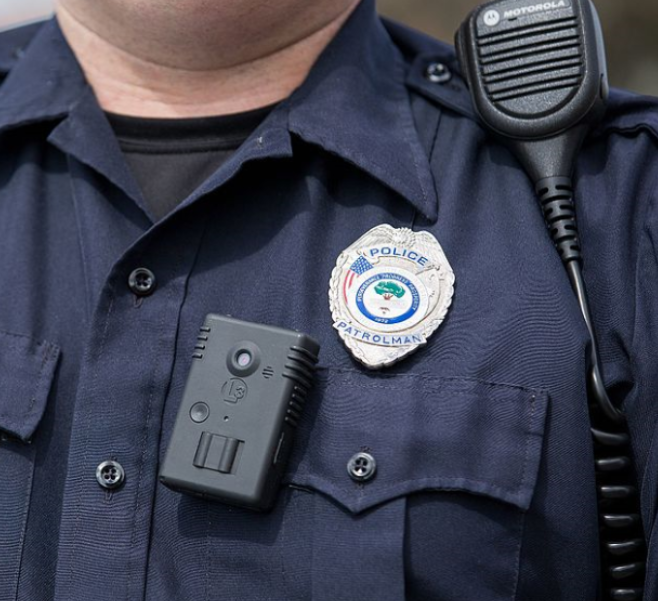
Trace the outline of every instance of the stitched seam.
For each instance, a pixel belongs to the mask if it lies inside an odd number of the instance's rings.
[[[622,137],[637,137],[638,134],[646,133],[652,138],[656,139],[658,132],[653,128],[644,124],[636,124],[631,126],[623,126],[615,125],[605,126],[600,130],[594,132],[591,136],[592,139],[597,139],[610,137],[614,134],[620,135]]]
[[[646,467],[642,476],[642,480],[640,490],[640,497],[642,500],[642,493],[646,489],[650,471],[650,467],[652,467],[651,457],[653,457],[658,447],[658,429],[654,427],[654,432],[651,438],[651,442],[649,446],[649,450],[647,457]],[[658,504],[654,503],[652,510],[653,515],[651,516],[652,520],[652,524],[654,524],[658,518]],[[649,528],[645,528],[645,535],[648,529]]]
[[[535,396],[533,396],[530,403],[531,404],[528,422],[528,431],[525,437],[525,455],[522,470],[522,476],[518,488],[518,492],[520,493],[527,480],[527,470],[529,462],[530,440],[532,430],[532,426],[535,410],[537,405]]]
[[[131,554],[134,556],[137,534],[137,517],[141,507],[140,499],[142,487],[142,478],[147,450],[148,436],[148,430],[150,425],[152,410],[152,405],[156,387],[155,378],[156,367],[151,368],[151,374],[149,384],[149,395],[147,407],[147,413],[141,440],[141,445],[142,449],[137,478],[135,497],[135,506],[133,512],[133,524],[130,544]],[[126,590],[128,599],[133,586],[135,577],[135,569],[131,569],[129,573]],[[160,322],[161,328],[164,324],[164,318]]]
[[[35,383],[33,395],[28,404],[27,410],[21,413],[16,413],[0,412],[0,418],[11,418],[7,420],[9,426],[13,427],[20,426],[22,421],[39,413],[39,411],[34,411],[38,396],[43,384],[44,378],[44,372],[47,364],[51,357],[51,351],[55,359],[59,351],[59,347],[45,342],[39,342],[36,348],[44,347],[43,357],[42,357],[38,375]],[[23,339],[32,340],[30,337],[12,334],[7,335]],[[50,386],[46,386],[47,390],[45,394],[48,395]]]
[[[45,368],[49,359],[49,350],[46,346],[42,357],[38,375],[37,380],[35,384],[35,391],[30,401],[28,406],[28,410],[26,416],[32,414],[37,401],[37,396],[41,389],[44,377]]]
[[[45,368],[49,359],[48,349],[46,349],[43,355],[34,388],[35,392],[29,402],[27,411],[19,415],[23,417],[31,416],[33,413],[34,407],[37,401],[37,396],[43,382]],[[11,417],[16,414],[0,413],[0,417]]]
[[[84,490],[84,486],[79,486],[75,505],[76,507],[76,514],[74,519],[73,534],[73,541],[77,540],[79,531],[82,500]],[[109,319],[114,307],[114,296],[111,296],[105,317],[105,321],[98,356],[102,356],[106,344],[109,327]],[[83,470],[86,468],[88,459],[89,437],[89,428],[84,427],[83,450]],[[74,569],[74,564],[72,563],[69,573],[69,587],[73,588],[75,574]],[[90,383],[96,383],[98,379],[98,368],[97,366],[91,379],[90,377]],[[89,361],[92,354],[91,344],[88,342],[87,356],[85,360]],[[81,481],[85,481],[84,474]]]
[[[31,337],[30,336],[18,334],[0,330],[0,336],[5,336],[15,338],[22,340],[31,341],[37,343],[37,347],[51,344],[44,341],[38,341]]]
[[[90,305],[91,296],[89,286],[90,279],[89,275],[90,271],[86,252],[85,251],[83,239],[83,228],[80,218],[80,214],[78,198],[75,187],[73,183],[73,174],[74,168],[72,156],[67,155],[67,160],[69,177],[68,177],[77,230],[78,245],[84,278],[85,294],[85,315],[89,321],[92,311]]]
[[[211,524],[210,513],[210,503],[206,500],[206,526],[205,549],[205,563],[204,570],[205,568],[204,581],[204,597],[206,601],[209,601],[209,589],[210,571],[209,567],[210,551],[210,528]]]
[[[352,388],[358,388],[368,390],[379,389],[383,390],[404,391],[409,390],[405,387],[394,386],[370,385],[350,383]],[[449,390],[451,395],[474,395],[478,391],[468,390],[454,389],[456,390]],[[488,389],[492,390],[496,390],[496,386],[489,388]],[[437,388],[437,390],[441,390],[441,388]],[[533,401],[530,401],[532,405]]]
[[[142,476],[146,462],[146,457],[149,446],[149,434],[153,411],[153,402],[156,390],[156,368],[154,367],[151,372],[151,376],[149,397],[146,420],[143,431],[142,444],[142,451],[138,476],[134,515],[131,539],[131,553],[133,553],[136,543],[138,526],[137,517],[142,507],[141,496],[141,492],[143,488],[143,481]],[[173,265],[173,273],[182,273],[182,261],[178,255],[175,255],[176,259]],[[176,296],[172,286],[166,287],[167,293],[168,301],[174,304]],[[160,311],[161,317],[159,325],[159,331],[164,333],[166,320],[165,311]],[[135,575],[135,570],[131,570],[129,578],[128,587],[129,594],[133,586]],[[148,570],[148,562],[144,567]],[[150,529],[151,519],[149,519],[149,527]],[[149,540],[152,534],[149,531]],[[146,576],[144,583],[146,587]],[[167,399],[163,398],[163,403]]]
[[[522,513],[520,531],[515,556],[516,554],[514,586],[511,599],[514,601],[517,599],[521,569],[521,554],[525,532],[526,520],[528,511],[523,510]]]
[[[431,170],[431,162],[434,156],[438,141],[439,137],[439,133],[441,122],[440,116],[439,116],[432,141],[429,155],[428,159],[430,162],[430,172]]]
[[[651,253],[657,258],[656,254],[656,250],[651,238],[649,225],[656,212],[654,199],[650,198],[648,204],[646,212],[646,217],[643,222],[644,225],[642,234],[639,241],[637,259],[637,263],[635,267],[635,291],[634,298],[635,302],[634,311],[633,330],[631,338],[631,347],[633,355],[635,356],[635,340],[637,329],[637,299],[639,287],[638,285],[640,268],[642,263],[642,251],[644,247],[648,245]],[[652,179],[652,184],[647,188],[651,191],[655,191],[658,185],[658,175]]]
[[[29,483],[28,481],[26,488],[28,497],[23,510],[22,519],[23,526],[19,540],[20,557],[19,559],[14,592],[15,599],[18,599],[21,573],[23,573],[21,567],[23,562],[24,550],[24,544],[29,516],[30,501],[33,487],[34,477],[34,463],[36,451],[32,449],[32,455],[30,465]]]
[[[377,484],[378,497],[391,491],[396,491],[403,485],[407,483],[414,484],[422,483],[429,484],[435,483],[436,490],[455,491],[462,491],[463,489],[455,485],[451,486],[443,486],[439,484],[443,480],[459,480],[466,483],[479,484],[483,484],[487,486],[489,490],[508,496],[511,495],[518,495],[517,489],[506,488],[506,489],[494,484],[494,480],[484,478],[476,479],[461,476],[451,475],[441,475],[443,476],[419,478],[407,478],[394,484],[386,485]],[[342,480],[331,480],[322,478],[316,480],[333,485]],[[365,495],[361,494],[365,491],[365,485],[360,484],[360,498]],[[313,475],[309,472],[305,472],[297,475],[301,477]],[[470,491],[475,493],[480,492],[486,494],[482,491]],[[352,496],[352,494],[348,492],[348,496]],[[372,489],[372,484],[368,486]],[[432,489],[431,485],[428,489]],[[367,495],[370,497],[375,495]]]
[[[49,350],[47,346],[44,351],[36,383],[35,384],[34,393],[29,403],[27,413],[23,416],[30,416],[34,414],[34,408],[37,402],[37,396],[41,391],[42,386],[44,379],[44,374],[46,365],[49,358]],[[46,395],[46,400],[49,392],[49,386],[48,389],[45,393]]]
[[[358,160],[366,163],[371,166],[376,168],[374,171],[378,176],[385,180],[388,178],[401,188],[406,194],[410,194],[410,190],[406,181],[397,177],[379,163],[374,161],[371,156],[365,154],[357,151],[343,149],[339,150],[336,146],[328,141],[322,136],[316,134],[313,136],[308,136],[309,141],[313,142],[317,142],[331,152],[340,156],[344,156],[353,161]],[[359,164],[355,163],[357,167],[361,168]],[[304,136],[305,140],[307,136],[305,132]]]
[[[173,375],[176,363],[178,359],[178,342],[180,331],[180,323],[183,306],[187,300],[189,285],[189,280],[197,264],[202,245],[208,230],[208,224],[212,222],[212,219],[207,219],[199,234],[197,247],[186,276],[180,302],[177,310],[176,325],[176,332],[173,343],[173,357],[171,362],[171,366],[167,374],[167,381],[163,397],[162,409],[160,413],[161,426],[154,445],[159,451],[162,446],[162,441],[163,430],[162,425],[167,401],[171,388]],[[151,498],[151,504],[149,520],[149,532],[152,532],[153,527],[155,498],[155,492]],[[147,542],[147,547],[146,560],[148,566],[151,556],[152,538],[150,535]],[[178,263],[174,263],[174,271],[181,271],[183,263],[182,260]],[[144,597],[146,594],[146,587],[148,587],[148,577],[144,584]],[[156,464],[159,469],[160,463],[159,454],[156,458]],[[209,524],[209,515],[207,512],[207,519]],[[155,483],[157,487],[157,479]]]
[[[648,533],[646,544],[647,542],[647,548],[651,549],[653,540],[658,534],[658,519],[654,518],[651,525],[651,528],[647,528],[649,535]]]
[[[287,589],[291,588],[288,578],[284,556],[281,552],[278,556],[280,564],[280,569],[282,581],[284,585]],[[286,540],[287,534],[285,518],[282,517],[280,524],[279,535],[279,539],[281,542],[281,548],[286,548]],[[286,496],[285,500],[280,501],[286,504],[285,507],[290,503],[290,490],[287,490],[285,496]]]
[[[511,599],[514,601],[517,599],[521,568],[521,554],[525,531],[526,520],[528,511],[524,509],[522,512],[521,525],[516,554],[514,585]],[[518,488],[518,494],[521,494],[521,488],[527,483],[527,470],[529,461],[530,439],[530,432],[526,437],[526,448],[521,481]],[[531,401],[531,408],[529,418],[529,428],[531,428],[537,405],[536,398],[533,394]],[[531,502],[532,494],[528,502]]]
[[[424,201],[428,202],[428,196],[421,177],[421,172],[416,153],[414,151],[415,145],[410,132],[416,132],[415,125],[412,114],[412,110],[410,105],[410,101],[406,87],[400,87],[401,92],[397,100],[402,103],[406,103],[409,112],[404,112],[400,115],[405,126],[403,130],[404,139],[408,146],[412,149],[411,156],[414,166],[417,181],[419,182],[422,195]],[[400,51],[396,52],[396,68],[401,81],[405,81],[405,73],[404,64]]]
[[[248,138],[241,138],[228,141],[226,145],[212,144],[202,147],[181,147],[173,149],[142,147],[125,141],[121,143],[122,150],[129,154],[135,154],[151,156],[155,156],[187,154],[209,154],[218,151],[236,151]]]
[[[653,254],[654,258],[658,258],[655,246],[651,238],[649,225],[656,214],[656,204],[655,199],[650,198],[649,201],[643,230],[638,247],[637,263],[635,273],[635,291],[634,296],[635,304],[634,311],[633,330],[631,338],[631,363],[633,363],[637,357],[636,346],[636,339],[638,316],[637,307],[639,286],[637,285],[640,277],[640,271],[642,264],[642,252],[645,246],[649,246],[649,251]],[[651,438],[645,468],[643,473],[639,479],[640,485],[640,498],[642,498],[643,493],[646,489],[652,454],[658,444],[658,430],[654,429],[654,433]],[[649,191],[655,191],[658,184],[658,176],[656,176],[649,187]],[[652,508],[653,518],[655,520],[658,513],[658,504],[654,503]]]
[[[429,376],[415,373],[399,374],[381,374],[376,375],[377,380],[386,380],[406,378],[412,378],[416,380],[425,380],[438,383],[443,382],[460,382],[464,383],[477,384],[493,390],[498,389],[507,389],[519,391],[524,391],[531,394],[546,394],[546,390],[541,388],[534,388],[526,387],[504,383],[496,383],[478,379],[453,376],[444,377],[440,376]],[[363,372],[345,368],[329,368],[325,366],[318,368],[318,372],[327,371],[327,376],[319,375],[330,381],[335,380],[338,373],[353,375],[360,377],[364,375]],[[370,388],[377,386],[377,385],[362,386],[369,389]],[[360,386],[357,383],[353,386]]]
[[[633,332],[631,336],[631,348],[634,355],[635,348],[635,337],[637,330],[637,294],[640,287],[637,285],[643,247],[649,243],[653,256],[656,257],[656,250],[651,239],[651,233],[648,224],[651,223],[651,218],[655,216],[656,211],[655,208],[656,204],[655,199],[650,196],[647,205],[645,218],[642,223],[644,224],[643,231],[644,235],[640,236],[637,252],[637,263],[635,266],[635,292],[634,297],[635,303],[633,325]],[[658,184],[658,175],[654,176],[648,189],[651,192],[655,191]],[[654,139],[654,149],[656,146]]]
[[[147,413],[141,441],[142,450],[140,460],[136,486],[135,501],[135,508],[133,512],[133,522],[130,546],[131,551],[131,555],[134,555],[137,535],[137,519],[141,506],[142,477],[146,460],[146,456],[148,447],[149,431],[151,420],[156,384],[156,373],[157,369],[154,364],[151,373],[149,383],[149,397],[147,407]],[[134,569],[130,571],[126,589],[129,596],[134,584],[135,573]],[[159,324],[159,333],[164,332],[165,320],[165,311],[160,312],[161,318]],[[170,286],[167,290],[169,300],[173,300],[173,293]],[[179,260],[175,264],[179,267]]]

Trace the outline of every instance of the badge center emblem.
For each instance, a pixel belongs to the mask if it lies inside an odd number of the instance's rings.
[[[383,266],[369,271],[358,277],[353,285],[346,293],[345,300],[351,316],[364,327],[371,327],[384,332],[400,331],[411,327],[423,319],[428,310],[429,298],[425,285],[412,273],[403,269],[387,266]],[[354,289],[354,293],[346,294]]]
[[[339,256],[330,284],[330,303],[335,328],[353,355],[367,367],[378,368],[394,363],[423,345],[444,319],[452,299],[454,288],[454,274],[437,240],[428,232],[414,232],[408,229],[396,229],[388,225],[381,225],[368,232]]]

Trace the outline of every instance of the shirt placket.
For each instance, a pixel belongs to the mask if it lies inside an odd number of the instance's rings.
[[[176,341],[189,278],[200,247],[210,206],[202,199],[234,177],[248,160],[291,155],[289,133],[279,126],[252,138],[208,181],[163,220],[152,226],[133,178],[128,171],[117,143],[92,95],[81,101],[51,135],[48,140],[67,155],[88,291],[89,321],[74,411],[60,529],[55,601],[142,599],[145,591],[152,509],[155,496],[162,416],[176,354]],[[190,341],[190,354],[196,341]]]
[[[68,601],[81,599],[112,600],[141,598],[144,590],[152,502],[157,476],[157,464],[161,419],[173,362],[180,310],[184,301],[187,281],[202,237],[203,219],[187,219],[184,227],[154,227],[129,245],[113,264],[103,239],[115,233],[113,248],[121,242],[120,231],[128,238],[139,233],[117,218],[113,224],[97,210],[101,198],[94,198],[94,186],[90,185],[91,169],[86,177],[79,168],[78,177],[72,178],[79,218],[87,235],[82,240],[90,282],[98,281],[100,290],[90,287],[93,308],[86,339],[74,412],[61,524],[57,582],[55,598]],[[106,277],[97,277],[104,264],[113,265]]]

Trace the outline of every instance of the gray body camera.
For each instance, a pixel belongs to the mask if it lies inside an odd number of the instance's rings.
[[[253,324],[209,313],[200,331],[189,376],[160,475],[160,480],[170,489],[257,510],[268,510],[273,506],[292,446],[295,432],[309,390],[312,386],[319,345],[305,334],[260,324]]]

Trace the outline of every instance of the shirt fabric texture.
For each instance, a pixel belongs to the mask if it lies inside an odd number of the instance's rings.
[[[587,332],[560,260],[547,234],[531,185],[514,158],[478,126],[451,47],[377,17],[372,0],[364,0],[291,98],[279,104],[227,161],[166,216],[155,223],[109,124],[55,22],[0,35],[0,68],[7,76],[0,90],[0,375],[0,599],[10,601],[192,601],[227,599],[281,601],[443,601],[488,600],[578,601],[596,599],[599,567],[594,467],[586,397]],[[658,460],[654,442],[658,415],[656,209],[658,110],[654,100],[614,91],[606,120],[587,139],[576,168],[577,204],[587,280],[608,390],[626,410],[641,490],[643,527],[649,538],[655,525]],[[306,332],[322,344],[317,382],[308,401],[279,500],[271,513],[260,514],[176,493],[159,484],[157,476],[183,392],[200,324],[209,312]],[[383,223],[434,233],[456,273],[455,298],[444,323],[421,349],[394,366],[374,373],[354,362],[333,327],[326,293],[337,255],[368,230]],[[109,493],[96,482],[96,467],[106,460],[117,460],[127,473],[123,487]],[[347,461],[364,450],[377,460],[377,477],[361,484],[348,477]],[[141,266],[152,270],[158,282],[151,296],[135,296],[128,285],[129,274]],[[645,598],[658,599],[658,541],[652,537]],[[435,84],[424,77],[428,65],[438,60],[453,73],[449,81]]]

